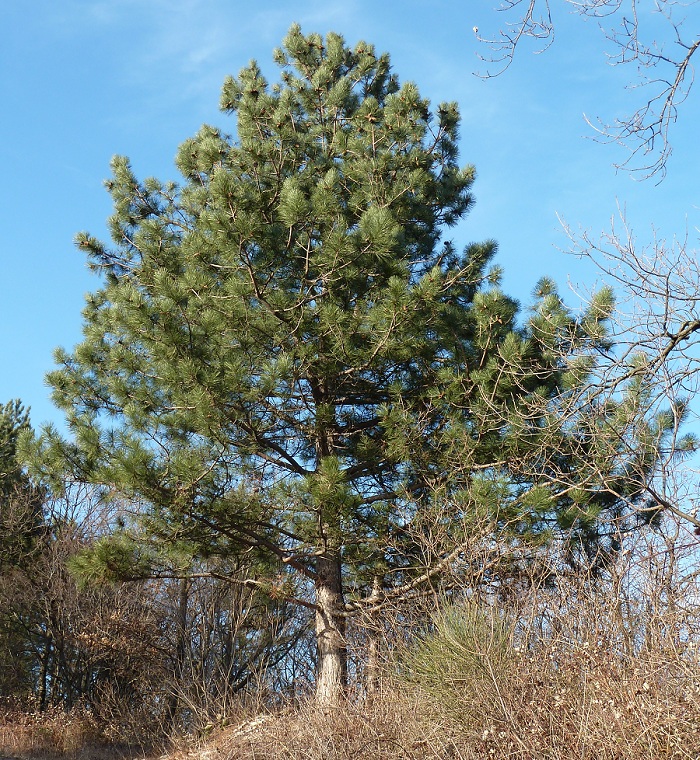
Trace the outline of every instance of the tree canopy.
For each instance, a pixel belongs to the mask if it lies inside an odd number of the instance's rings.
[[[30,430],[29,414],[18,399],[0,405],[0,571],[27,561],[28,557],[32,552],[43,523],[43,494],[25,473],[18,455],[19,439],[23,432]]]
[[[317,694],[322,702],[337,699],[346,675],[345,619],[416,587],[441,571],[476,518],[485,516],[522,541],[565,532],[595,553],[611,534],[600,526],[638,497],[633,475],[651,466],[645,446],[634,447],[630,427],[603,447],[592,432],[626,424],[625,404],[598,409],[580,393],[599,349],[604,349],[612,294],[604,289],[578,317],[567,310],[551,282],[542,280],[530,318],[518,324],[518,304],[499,290],[494,242],[473,243],[460,252],[444,235],[471,209],[474,168],[457,164],[459,112],[455,102],[432,109],[413,83],[399,83],[388,58],[363,41],[350,49],[338,34],[306,36],[294,25],[275,56],[282,80],[270,86],[255,61],[224,83],[220,107],[235,121],[236,138],[208,125],[182,144],[176,157],[183,184],[137,179],[126,157],[115,157],[107,186],[113,198],[112,248],[83,232],[77,240],[103,284],[86,300],[83,341],[72,352],[58,351],[59,368],[49,376],[57,405],[66,412],[71,440],[48,428],[38,446],[48,470],[57,466],[140,504],[139,531],[128,525],[116,539],[101,543],[91,557],[112,577],[141,577],[163,571],[186,573],[192,557],[255,556],[260,574],[246,581],[314,610],[318,648]],[[456,543],[418,556],[415,538],[432,518],[448,525]]]

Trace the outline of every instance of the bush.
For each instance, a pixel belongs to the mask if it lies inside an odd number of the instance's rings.
[[[461,605],[451,605],[436,614],[430,632],[405,654],[398,669],[409,682],[430,698],[446,716],[468,726],[478,724],[481,716],[486,712],[505,720],[503,695],[516,659],[516,653],[513,647],[513,623],[491,606],[480,606],[471,601]]]
[[[611,614],[611,600],[593,591],[587,594],[570,590],[570,598],[557,600],[547,592],[531,600],[528,615],[508,615],[489,606],[452,607],[437,616],[433,629],[403,656],[399,675],[422,699],[433,720],[455,726],[462,758],[547,758],[553,760],[657,760],[700,757],[700,683],[698,677],[697,614],[687,606],[681,610],[673,606],[652,621],[634,618],[635,629],[630,632],[631,618]]]

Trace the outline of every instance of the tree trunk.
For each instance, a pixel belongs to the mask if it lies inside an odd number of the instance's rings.
[[[184,688],[183,679],[187,646],[187,622],[189,599],[189,582],[187,578],[182,578],[179,582],[175,624],[174,678],[167,708],[167,723],[170,727],[175,725],[178,717],[182,693]]]
[[[372,627],[367,630],[368,643],[367,648],[366,681],[366,695],[369,702],[379,692],[380,673],[379,659],[380,655],[380,645],[378,632]]]
[[[368,616],[365,626],[367,641],[366,669],[365,686],[367,699],[371,700],[379,690],[380,670],[380,624],[377,612],[372,612]],[[371,599],[378,600],[381,592],[381,579],[376,575],[373,580],[372,594]]]
[[[342,586],[342,574],[340,557],[319,557],[317,561],[316,600],[317,607],[316,618],[316,632],[318,655],[316,693],[316,703],[322,706],[334,706],[340,703],[344,697],[347,683],[347,645],[345,635],[345,618],[339,615],[344,605]]]
[[[45,711],[47,707],[47,701],[49,677],[49,666],[52,658],[53,640],[51,632],[47,632],[45,639],[45,647],[41,659],[41,668],[39,684],[39,708],[41,712]]]

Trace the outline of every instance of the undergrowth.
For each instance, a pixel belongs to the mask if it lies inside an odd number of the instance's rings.
[[[296,695],[287,702],[248,702],[213,721],[204,715],[197,730],[171,739],[170,753],[151,752],[149,757],[171,760],[429,760],[502,758],[516,760],[667,760],[700,758],[700,599],[695,549],[672,565],[667,554],[652,547],[604,579],[552,575],[542,587],[530,583],[517,593],[472,593],[467,587],[435,602],[431,613],[401,610],[394,619],[387,611],[382,617],[383,675],[375,692],[366,693],[358,666],[354,695],[336,708],[320,708]],[[119,727],[96,723],[88,711],[39,711],[6,705],[0,712],[0,755],[41,760],[65,759],[96,760],[146,757],[146,748],[121,744]]]

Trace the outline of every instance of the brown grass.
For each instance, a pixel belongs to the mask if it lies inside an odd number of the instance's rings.
[[[348,704],[340,708],[319,710],[311,704],[276,714],[262,715],[229,728],[218,730],[196,750],[191,747],[171,755],[170,760],[219,758],[223,760],[273,760],[312,760],[317,758],[327,760],[361,760],[403,758],[407,760],[420,760],[456,757],[454,743],[446,727],[436,720],[420,720],[423,707],[414,695],[391,692],[376,698],[369,704]]]
[[[475,658],[462,657],[453,651],[449,678],[437,667],[433,681],[424,675],[415,683],[387,677],[379,694],[370,701],[358,700],[335,710],[319,710],[311,704],[236,721],[234,726],[214,728],[204,737],[187,741],[169,755],[167,760],[373,760],[402,760],[512,758],[522,760],[570,760],[664,760],[700,757],[700,664],[692,649],[657,647],[627,657],[607,639],[588,637],[574,642],[564,632],[522,647],[510,644],[507,653],[483,638],[480,643],[482,661],[474,668]],[[0,755],[47,760],[108,760],[145,757],[139,752],[101,743],[99,734],[86,716],[55,713],[40,715],[6,713],[0,723]],[[474,639],[461,643],[475,653]]]
[[[697,660],[680,651],[648,651],[630,657],[622,656],[605,640],[573,642],[556,637],[542,645],[513,653],[507,669],[502,668],[503,658],[499,656],[498,677],[490,681],[488,655],[480,673],[469,679],[468,671],[462,678],[416,686],[424,692],[428,711],[443,718],[448,717],[458,736],[456,757],[475,759],[484,757],[564,760],[575,757],[584,760],[658,760],[700,757],[700,695]]]
[[[0,760],[10,757],[31,760],[112,760],[145,758],[143,748],[130,747],[111,738],[103,727],[99,727],[89,715],[81,710],[65,711],[58,707],[41,712],[26,705],[22,707],[0,706]]]
[[[694,667],[690,662],[680,664],[676,652],[664,658],[656,654],[623,664],[604,646],[570,648],[564,658],[559,651],[542,649],[536,654],[516,654],[510,675],[492,687],[457,685],[463,694],[462,713],[457,702],[439,702],[434,695],[395,684],[367,704],[349,704],[340,709],[320,711],[312,705],[277,715],[265,715],[216,732],[205,741],[174,754],[169,760],[206,759],[235,760],[264,759],[295,760],[483,760],[490,757],[524,760],[572,760],[664,760],[700,757],[700,696]]]
[[[321,711],[308,705],[215,731],[207,740],[189,747],[190,757],[230,760],[261,758],[288,760],[398,760],[429,759],[482,760],[493,758],[519,760],[698,760],[700,756],[700,590],[698,582],[696,538],[691,537],[685,552],[670,552],[667,545],[653,537],[600,580],[563,574],[539,589],[536,584],[511,597],[463,595],[463,602],[439,605],[428,634],[419,638],[393,629],[394,657],[386,665],[381,692],[369,702],[361,697],[334,711]],[[189,755],[181,753],[170,760],[184,760]],[[398,641],[409,642],[397,653]]]

